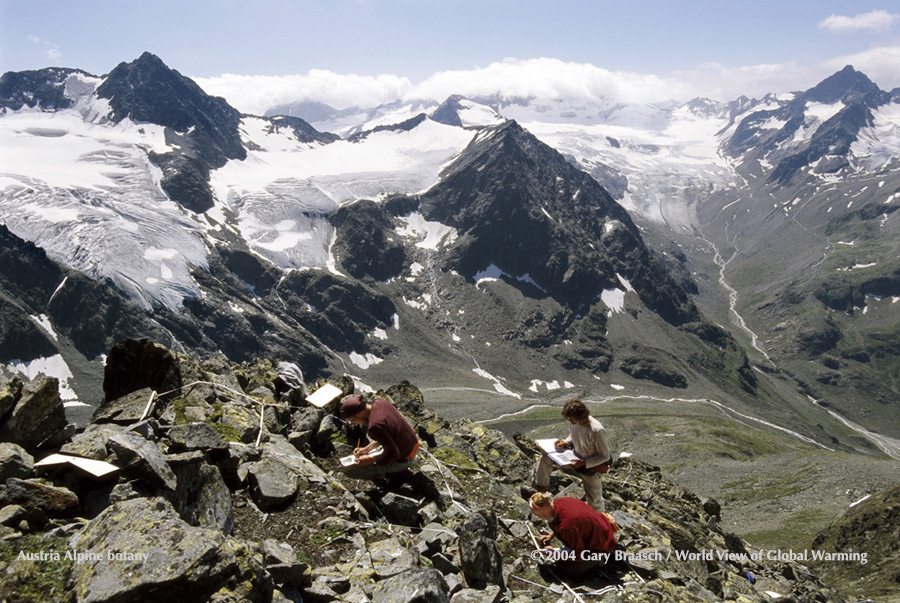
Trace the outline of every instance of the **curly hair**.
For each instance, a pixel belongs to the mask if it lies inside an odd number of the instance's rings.
[[[590,412],[584,403],[578,399],[571,399],[564,403],[561,413],[563,417],[567,419],[571,418],[580,421],[590,417]]]
[[[530,497],[530,501],[535,507],[542,508],[552,507],[553,498],[549,493],[545,492],[536,492]]]

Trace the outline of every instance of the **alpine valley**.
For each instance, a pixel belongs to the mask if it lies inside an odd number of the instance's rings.
[[[243,114],[148,53],[101,76],[64,68],[5,73],[0,80],[0,360],[4,373],[56,376],[75,422],[103,400],[104,357],[114,345],[127,338],[149,338],[170,349],[239,363],[264,358],[296,362],[309,380],[349,374],[358,386],[377,388],[408,379],[447,417],[489,420],[575,396],[594,402],[643,404],[661,417],[677,417],[703,406],[710,416],[816,449],[874,462],[900,458],[900,189],[900,90],[885,92],[850,65],[807,91],[721,103],[699,98],[684,104],[635,105],[580,99],[484,97],[396,102],[376,107],[340,109],[305,101],[273,108],[263,116]]]

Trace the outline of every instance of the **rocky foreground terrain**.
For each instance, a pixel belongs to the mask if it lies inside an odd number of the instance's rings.
[[[366,434],[338,418],[339,397],[323,409],[312,407],[283,387],[271,360],[259,360],[238,365],[219,360],[201,361],[166,349],[146,339],[121,342],[108,355],[104,386],[107,398],[86,427],[67,426],[55,378],[0,382],[0,526],[0,601],[118,602],[171,598],[181,601],[517,602],[579,600],[654,602],[750,601],[844,601],[843,597],[815,576],[801,551],[761,551],[718,526],[719,505],[663,480],[659,469],[635,459],[621,459],[604,480],[608,509],[621,527],[619,556],[587,583],[565,583],[532,558],[534,536],[547,527],[529,515],[519,487],[529,483],[536,452],[528,438],[508,439],[499,432],[464,419],[448,422],[428,408],[418,388],[406,381],[384,391],[417,429],[423,444],[410,476],[381,490],[343,477],[339,462]],[[115,470],[100,479],[69,463],[46,468],[36,464],[53,451],[76,458],[109,462]],[[859,566],[858,548],[849,549],[838,534],[820,551],[845,557],[819,565],[827,568]],[[579,497],[582,487],[562,476],[551,485],[555,492]],[[339,376],[329,381],[347,395],[355,391],[352,379]]]

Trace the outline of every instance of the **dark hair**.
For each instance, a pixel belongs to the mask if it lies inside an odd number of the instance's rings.
[[[583,402],[578,399],[569,399],[564,405],[561,413],[564,418],[569,419],[574,419],[578,421],[584,420],[590,416],[590,412]]]

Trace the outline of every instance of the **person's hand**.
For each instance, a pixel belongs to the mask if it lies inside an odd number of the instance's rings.
[[[356,448],[353,453],[357,458],[368,454],[370,451],[376,447],[376,443],[373,442],[363,447]]]
[[[563,450],[567,449],[568,445],[566,441],[560,440],[556,440],[554,443],[554,447],[558,450]]]
[[[375,462],[376,458],[377,457],[373,456],[363,454],[363,455],[357,457],[355,465],[360,466],[364,466],[369,465]]]
[[[552,540],[554,536],[553,532],[547,534],[541,535],[538,539],[542,546],[547,547]]]
[[[582,459],[575,459],[571,462],[571,466],[574,468],[580,468],[585,466],[586,462]]]

